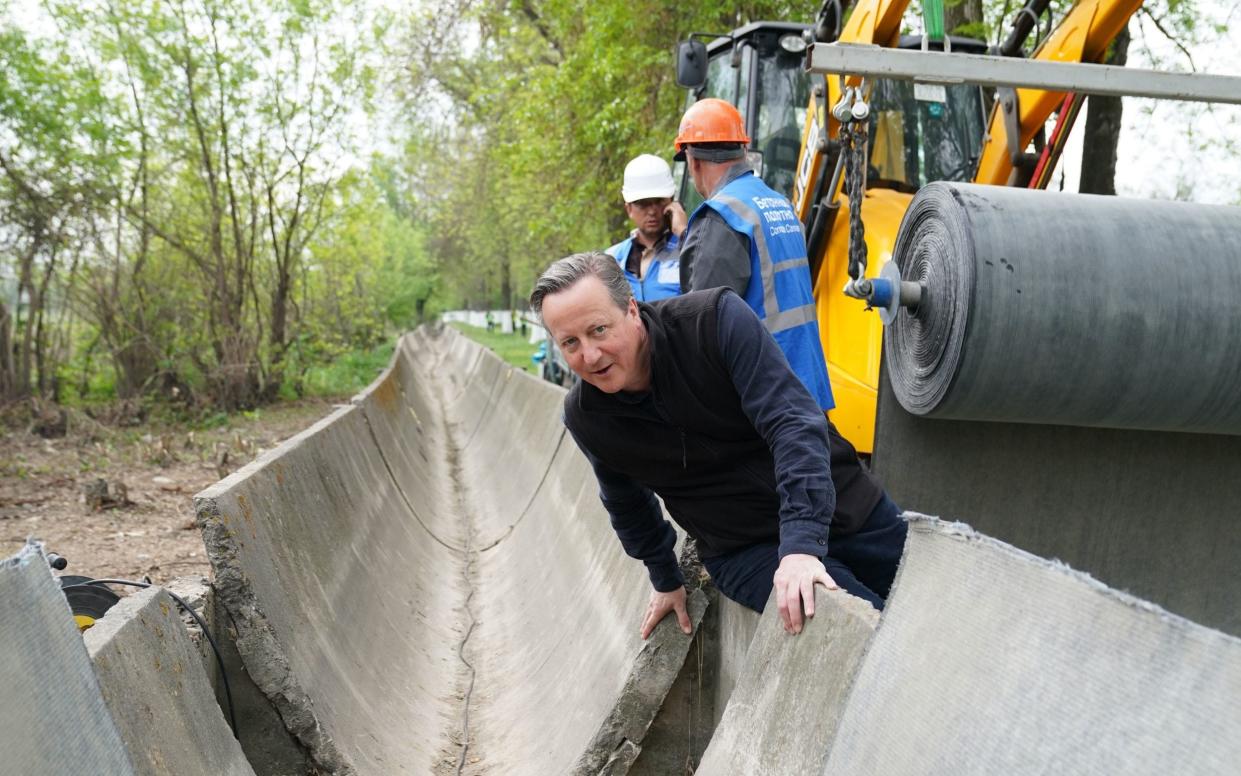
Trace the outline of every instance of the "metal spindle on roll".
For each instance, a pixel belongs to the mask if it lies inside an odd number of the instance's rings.
[[[1241,434],[1241,208],[1048,192],[954,183],[934,183],[923,188],[914,199],[899,230],[893,259],[902,279],[922,285],[918,306],[897,312],[884,337],[888,371],[897,398],[908,412],[925,417],[1231,434]]]

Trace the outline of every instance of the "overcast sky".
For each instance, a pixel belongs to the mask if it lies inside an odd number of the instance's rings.
[[[1116,179],[1118,195],[1136,197],[1177,198],[1200,202],[1241,205],[1241,106],[1125,98]],[[1241,0],[1203,0],[1198,5],[1206,21],[1227,28],[1216,42],[1188,47],[1198,73],[1241,76]],[[1185,56],[1147,21],[1140,25],[1138,15],[1129,22],[1132,37],[1127,66],[1163,70],[1189,71],[1191,65]],[[1052,188],[1059,188],[1063,169],[1066,191],[1076,191],[1082,149],[1081,141],[1085,118],[1083,113],[1065,151],[1065,160],[1055,174]]]
[[[1123,196],[1189,199],[1193,201],[1241,205],[1241,106],[1219,105],[1126,98],[1117,170],[1117,190]],[[1204,19],[1203,30],[1213,25],[1225,30],[1214,42],[1188,46],[1197,72],[1241,76],[1241,0],[1201,0],[1196,4]],[[1150,23],[1135,15],[1130,23],[1132,38],[1127,65],[1147,69],[1189,71],[1191,61]],[[396,113],[386,99],[375,117],[352,116],[352,131],[363,138],[363,146],[390,151]],[[1076,191],[1082,151],[1081,141],[1085,122],[1084,110],[1048,188]],[[43,10],[35,3],[16,2],[10,5],[8,12],[27,28],[50,33]],[[363,5],[407,13],[409,6],[395,0],[371,0]],[[920,20],[911,15],[906,21],[916,28]],[[353,163],[364,164],[364,159],[353,159]]]

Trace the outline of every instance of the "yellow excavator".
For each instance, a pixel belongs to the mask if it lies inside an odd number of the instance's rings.
[[[879,314],[841,291],[858,277],[878,278],[891,258],[899,226],[916,190],[934,180],[1045,188],[1084,95],[1028,88],[998,89],[988,118],[983,90],[979,85],[823,75],[806,72],[808,47],[833,43],[1025,57],[1023,46],[1045,17],[1050,0],[1032,0],[1016,14],[1009,36],[995,51],[979,40],[936,34],[929,16],[926,35],[900,35],[908,0],[858,0],[846,18],[842,0],[827,0],[813,26],[759,21],[725,35],[695,34],[678,46],[678,82],[691,89],[690,101],[712,96],[733,102],[746,119],[753,162],[769,185],[791,197],[806,234],[823,347],[836,403],[831,419],[863,454],[873,451],[883,329]],[[1080,0],[1034,47],[1029,61],[1101,63],[1111,42],[1141,4],[1141,0]],[[679,197],[689,210],[700,201],[682,172]],[[851,251],[850,233],[860,236],[864,228],[865,262],[859,267],[857,238]],[[1048,141],[1044,127],[1054,113],[1059,120]],[[846,188],[848,180],[858,181],[852,209]]]
[[[745,117],[753,168],[793,201],[806,235],[820,331],[836,403],[831,419],[862,453],[901,507],[953,518],[1041,557],[1055,558],[1198,622],[1241,636],[1241,588],[1235,573],[1241,546],[1236,520],[1241,494],[1241,411],[1235,387],[1241,364],[1236,310],[1241,309],[1241,209],[1015,189],[1047,187],[1084,94],[1241,104],[1241,77],[1167,72],[1098,64],[1141,0],[1078,0],[1056,25],[1046,21],[1047,0],[1028,0],[1001,46],[941,34],[935,34],[927,14],[927,36],[900,35],[907,0],[857,0],[846,19],[843,0],[825,0],[814,26],[757,22],[725,35],[693,36],[677,45],[677,79],[692,95],[728,99]],[[691,209],[698,201],[682,174],[681,201]],[[931,413],[926,406],[951,394],[958,403]],[[1116,421],[1122,404],[1131,417]]]

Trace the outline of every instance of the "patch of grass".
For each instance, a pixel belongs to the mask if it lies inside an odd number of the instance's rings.
[[[23,480],[27,479],[30,475],[30,470],[26,460],[22,455],[18,454],[14,459],[0,463],[0,473],[5,477],[11,477]]]
[[[230,419],[228,413],[222,411],[218,411],[207,415],[191,426],[198,430],[209,430],[223,427],[228,425]]]
[[[371,383],[387,365],[391,358],[395,345],[395,341],[390,341],[367,351],[357,350],[342,354],[328,364],[307,369],[304,381],[305,396],[329,397],[346,396],[355,393]]]
[[[507,334],[499,332],[488,332],[485,328],[475,327],[459,322],[453,322],[449,325],[491,350],[512,366],[528,372],[535,372],[534,365],[531,358],[539,346],[530,343],[519,334]]]

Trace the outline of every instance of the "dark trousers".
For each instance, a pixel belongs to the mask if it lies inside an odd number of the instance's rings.
[[[903,550],[908,526],[899,516],[900,510],[885,493],[868,517],[859,531],[851,535],[830,538],[827,556],[821,558],[828,573],[839,587],[882,610],[893,581]],[[718,588],[726,597],[762,613],[772,589],[774,574],[779,565],[778,544],[768,543],[748,547],[729,554],[704,560],[704,565]]]

